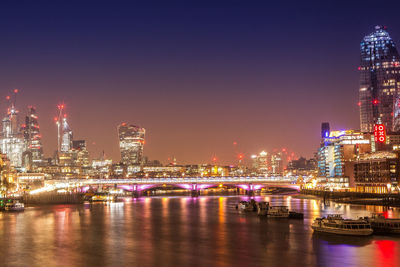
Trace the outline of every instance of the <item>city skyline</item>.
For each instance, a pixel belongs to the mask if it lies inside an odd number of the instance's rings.
[[[330,12],[316,24],[313,20],[320,19],[319,15],[311,15],[310,20],[302,20],[297,26],[293,21],[270,27],[272,19],[279,21],[276,15],[270,18],[263,13],[284,12],[302,19],[311,13],[304,8],[302,16],[290,8],[253,3],[248,6],[238,2],[221,13],[218,6],[207,6],[200,11],[189,8],[188,13],[194,16],[193,20],[183,16],[179,7],[171,7],[157,19],[151,14],[156,24],[141,25],[138,18],[125,17],[115,20],[111,17],[99,23],[99,14],[107,14],[104,5],[89,16],[91,23],[83,15],[90,6],[83,6],[82,11],[73,11],[73,4],[53,14],[33,19],[27,13],[18,23],[2,19],[9,27],[4,48],[8,51],[2,71],[2,99],[15,87],[21,90],[17,103],[20,114],[25,114],[26,105],[36,106],[43,137],[43,145],[46,156],[51,156],[56,149],[56,129],[53,119],[57,114],[57,104],[65,101],[74,138],[88,140],[88,148],[94,158],[103,151],[115,161],[119,160],[117,125],[123,122],[138,125],[147,129],[144,155],[166,162],[168,157],[176,157],[180,163],[210,163],[215,154],[222,163],[235,161],[237,150],[247,157],[263,150],[286,147],[305,157],[311,157],[318,146],[318,129],[322,121],[329,121],[334,129],[359,129],[358,99],[359,77],[359,44],[363,37],[371,32],[375,25],[386,24],[395,43],[399,43],[399,22],[377,15],[371,18],[372,9],[361,8],[365,13],[359,22],[350,25],[355,6],[349,5],[348,10],[341,10],[338,16]],[[73,12],[77,19],[61,25],[55,14],[65,18],[68,10]],[[35,37],[18,29],[22,24],[25,28],[29,22]],[[73,35],[65,30],[62,36],[55,31],[56,27],[77,31]],[[30,47],[23,47],[24,38],[32,42]],[[178,41],[182,43],[177,49],[168,45]],[[148,15],[150,7],[138,7]],[[111,40],[101,38],[112,31]],[[163,39],[163,46],[157,46],[157,38]],[[236,13],[236,8],[242,8],[243,13]],[[179,32],[174,32],[173,27],[178,25]],[[329,55],[329,51],[336,52],[334,57]],[[239,33],[247,38],[236,38]],[[118,14],[125,14],[121,7]],[[303,44],[307,39],[312,45]],[[0,108],[5,111],[4,101]],[[55,21],[52,25],[43,22]],[[15,41],[20,46],[11,46]],[[152,45],[143,46],[144,41]],[[201,43],[202,37],[208,40]],[[26,63],[19,64],[22,58]]]

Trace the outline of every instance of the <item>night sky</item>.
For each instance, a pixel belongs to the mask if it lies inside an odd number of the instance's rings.
[[[133,1],[129,2],[69,1],[10,1],[0,3],[0,109],[3,117],[6,109],[5,97],[15,88],[21,89],[16,103],[21,115],[25,114],[27,105],[37,106],[46,156],[52,155],[56,148],[56,129],[53,119],[57,112],[57,104],[64,101],[75,139],[86,139],[91,156],[97,158],[103,149],[108,157],[119,161],[117,126],[121,121],[147,128],[145,154],[151,158],[167,162],[168,157],[176,156],[178,163],[208,163],[215,154],[221,163],[233,162],[236,152],[242,152],[247,157],[264,149],[269,150],[285,148],[310,158],[319,146],[320,122],[329,121],[332,129],[359,128],[358,87],[359,44],[364,35],[369,34],[377,24],[386,25],[395,43],[400,44],[400,1],[273,1],[244,1]]]

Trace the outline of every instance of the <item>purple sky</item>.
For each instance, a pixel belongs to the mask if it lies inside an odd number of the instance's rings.
[[[3,100],[15,87],[20,89],[17,105],[22,114],[26,114],[26,105],[36,105],[39,114],[45,153],[50,157],[56,148],[56,128],[53,121],[58,103],[65,102],[75,138],[88,140],[90,153],[97,158],[103,149],[109,157],[119,161],[117,125],[122,122],[139,125],[147,129],[145,155],[166,162],[169,157],[175,156],[179,163],[207,163],[215,154],[221,163],[233,162],[238,151],[247,157],[264,149],[269,150],[285,147],[299,155],[312,156],[319,144],[320,122],[329,121],[332,129],[359,128],[358,100],[358,85],[359,43],[363,36],[371,32],[376,24],[387,25],[389,33],[397,44],[400,40],[399,1],[370,1],[328,1],[308,2],[288,1],[272,5],[266,1],[223,1],[218,3],[204,1],[137,4],[114,1],[109,3],[76,1],[31,3],[27,1],[13,5],[0,4],[0,93]],[[0,110],[4,113],[7,105],[4,100],[0,104]],[[238,142],[237,148],[232,144]]]

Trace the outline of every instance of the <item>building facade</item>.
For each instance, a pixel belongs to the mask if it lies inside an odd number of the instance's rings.
[[[360,126],[362,132],[372,132],[375,125],[379,118],[389,131],[396,131],[400,130],[400,111],[398,106],[394,111],[394,100],[398,98],[398,94],[400,89],[400,59],[395,44],[387,32],[385,27],[381,26],[376,26],[374,32],[364,37],[361,43],[361,63],[359,68],[360,72],[359,104],[360,112]]]
[[[25,119],[25,123],[22,127],[25,143],[25,150],[23,158],[23,163],[24,167],[28,170],[35,169],[43,163],[43,149],[41,140],[40,129],[38,121],[38,118],[35,107],[30,106],[28,109],[28,113]]]
[[[400,162],[398,153],[396,153],[385,151],[378,151],[380,152],[371,153],[363,155],[357,160],[354,167],[354,171],[356,187],[356,192],[371,193],[386,193],[392,189],[397,188],[399,181],[399,176]]]
[[[142,165],[143,161],[143,153],[145,138],[145,129],[134,125],[130,125],[123,123],[118,126],[119,142],[121,158],[121,163],[127,166]]]
[[[329,132],[329,136],[322,139],[320,147],[317,154],[318,166],[318,176],[326,178],[326,182],[330,183],[332,187],[354,187],[354,162],[360,154],[371,152],[371,143],[369,134],[365,134],[351,130],[347,130],[345,131],[333,131]]]

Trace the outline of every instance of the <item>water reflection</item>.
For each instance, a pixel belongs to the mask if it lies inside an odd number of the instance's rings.
[[[372,212],[384,212],[389,217],[399,217],[399,209],[388,210],[381,207],[340,204],[302,197],[269,195],[253,197],[257,201],[267,201],[274,205],[288,205],[291,209],[304,213],[304,220],[268,219],[252,213],[239,214],[235,206],[240,199],[249,200],[248,196],[236,197],[160,197],[129,199],[120,203],[84,205],[65,205],[34,207],[27,208],[24,213],[0,213],[0,257],[4,266],[40,266],[44,264],[51,266],[123,266],[132,265],[155,266],[186,266],[190,265],[231,266],[236,265],[251,266],[280,265],[284,263],[288,266],[314,265],[335,266],[339,265],[388,266],[399,266],[400,238],[380,236],[366,237],[348,237],[313,234],[310,225],[313,218],[333,213],[340,213],[349,218],[367,216]]]

